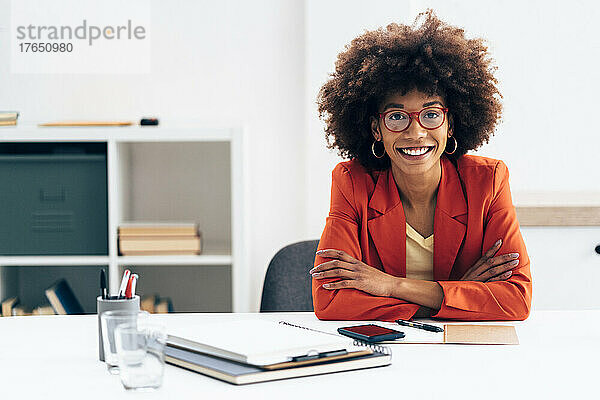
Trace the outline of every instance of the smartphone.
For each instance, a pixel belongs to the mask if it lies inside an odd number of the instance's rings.
[[[405,337],[403,332],[387,328],[372,324],[365,324],[367,325],[362,325],[338,328],[338,333],[353,338],[372,343],[388,340],[393,340]]]

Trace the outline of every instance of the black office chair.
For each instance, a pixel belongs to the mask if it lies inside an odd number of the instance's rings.
[[[270,262],[265,277],[260,308],[260,312],[279,311],[313,311],[311,287],[311,277],[308,271],[314,266],[315,254],[320,240],[312,240],[299,242],[286,246],[277,252]]]

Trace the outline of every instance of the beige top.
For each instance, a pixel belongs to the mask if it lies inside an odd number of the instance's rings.
[[[433,281],[433,234],[426,238],[424,238],[410,225],[406,222],[406,277],[412,279],[426,280]]]

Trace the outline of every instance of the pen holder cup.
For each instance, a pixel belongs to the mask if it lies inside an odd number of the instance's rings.
[[[119,299],[113,298],[103,299],[101,295],[97,297],[98,332],[99,344],[99,360],[105,362],[102,333],[101,314],[107,311],[119,310],[128,311],[140,311],[140,297],[136,295],[130,299]]]

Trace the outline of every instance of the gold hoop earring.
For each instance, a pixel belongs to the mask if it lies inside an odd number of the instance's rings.
[[[372,144],[372,153],[376,158],[380,159],[384,157],[385,153],[385,146],[383,150],[383,153],[379,156],[377,155],[375,151],[375,144],[381,141],[375,140]]]
[[[455,142],[454,149],[450,152],[449,152],[446,150],[445,149],[446,154],[451,155],[455,153],[457,149],[458,145],[456,138],[453,137],[455,136],[450,136],[450,138],[454,139],[454,144]]]

